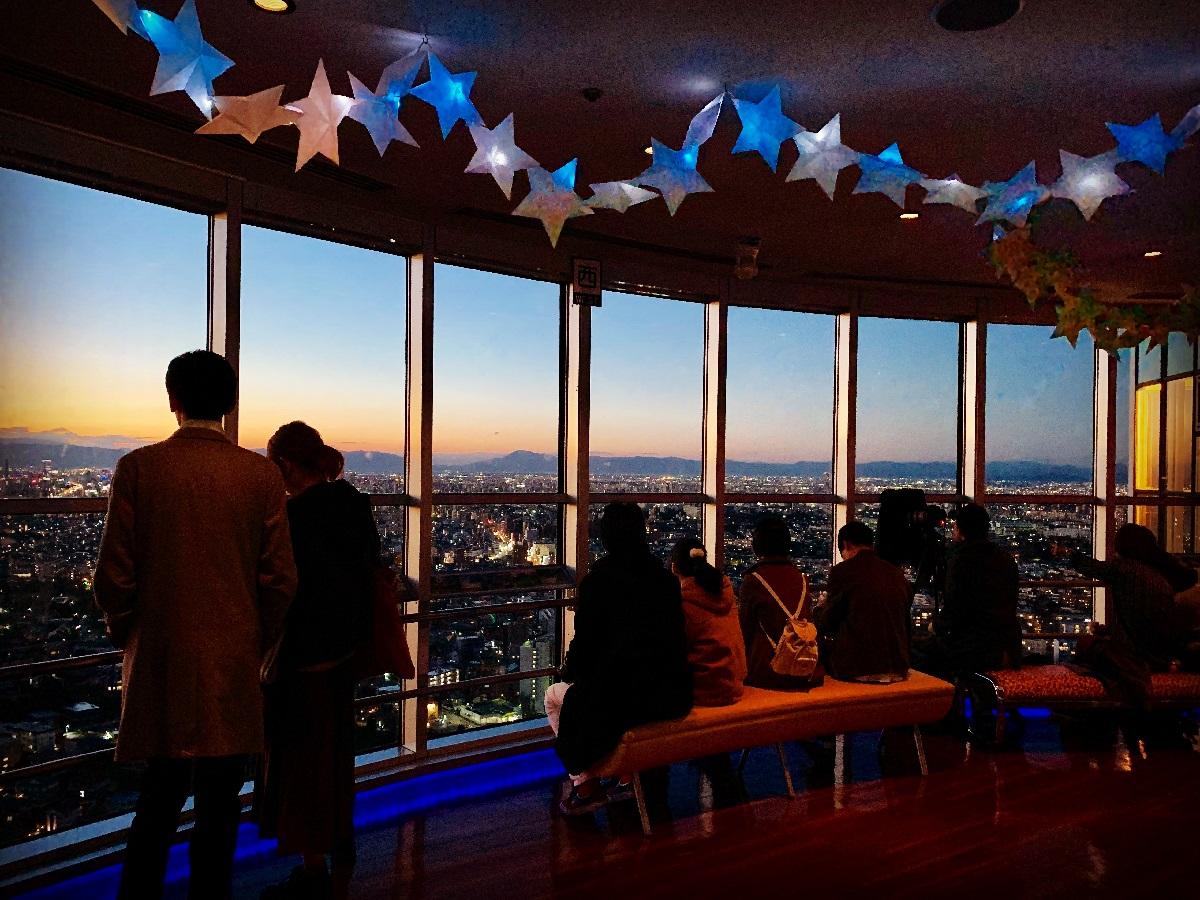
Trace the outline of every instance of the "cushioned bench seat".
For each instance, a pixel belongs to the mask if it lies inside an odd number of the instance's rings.
[[[806,692],[781,692],[747,687],[740,702],[727,707],[698,707],[682,719],[654,723],[629,730],[613,753],[588,772],[594,776],[634,775],[636,792],[645,831],[650,833],[637,772],[709,755],[825,735],[876,730],[899,726],[914,726],[942,719],[950,709],[955,689],[950,683],[913,670],[906,681],[885,685],[842,682],[827,678],[823,685]],[[783,767],[790,787],[790,774]]]

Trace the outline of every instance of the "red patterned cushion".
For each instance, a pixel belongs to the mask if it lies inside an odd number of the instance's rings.
[[[999,670],[986,673],[1003,691],[1003,697],[1006,702],[1030,702],[1060,700],[1095,700],[1104,699],[1106,695],[1102,684],[1095,678],[1083,675],[1064,665],[1042,665],[1013,670]]]
[[[1155,699],[1170,699],[1174,700],[1194,698],[1200,704],[1200,674],[1190,673],[1156,673],[1151,675],[1151,696]]]

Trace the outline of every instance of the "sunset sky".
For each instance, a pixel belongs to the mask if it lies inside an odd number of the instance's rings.
[[[0,427],[159,439],[174,429],[161,380],[170,357],[204,345],[207,223],[205,217],[0,169]],[[402,451],[405,263],[400,257],[249,227],[243,234],[241,443],[259,449],[277,426],[296,417],[309,421],[339,448]],[[436,272],[434,453],[485,456],[517,450],[554,451],[558,411],[558,288],[549,284],[439,264]],[[609,293],[593,316],[592,450],[600,453],[699,456],[701,436],[703,315],[699,304]],[[831,458],[834,324],[830,316],[734,308],[730,310],[727,453],[731,459],[787,461]],[[860,324],[858,459],[942,460],[955,458],[957,325],[864,318]],[[989,329],[988,444],[991,459],[1036,459],[1087,465],[1091,456],[1091,345],[1049,341],[1049,330],[995,325]]]

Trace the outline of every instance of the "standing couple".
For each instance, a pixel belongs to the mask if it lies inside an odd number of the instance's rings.
[[[116,752],[117,762],[145,761],[145,773],[128,839],[119,897],[152,898],[162,894],[168,855],[186,798],[194,795],[189,896],[199,899],[231,896],[232,865],[242,804],[240,795],[255,756],[263,754],[264,764],[257,804],[262,835],[278,839],[280,853],[300,854],[304,862],[283,885],[270,888],[264,896],[323,896],[333,890],[325,854],[332,854],[335,877],[353,866],[353,657],[367,636],[379,541],[367,498],[340,478],[343,457],[300,421],[280,427],[268,444],[268,459],[230,443],[221,422],[236,406],[237,378],[228,361],[213,352],[195,350],[171,360],[165,386],[180,428],[165,441],[130,452],[116,464],[94,589],[114,645],[124,648],[122,714]]]

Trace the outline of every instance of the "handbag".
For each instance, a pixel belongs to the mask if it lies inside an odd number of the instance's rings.
[[[399,608],[400,598],[396,575],[390,568],[377,564],[372,567],[372,576],[367,635],[354,656],[354,678],[359,681],[389,673],[408,679],[415,678],[415,669],[410,653]]]
[[[774,652],[770,665],[773,672],[779,675],[803,678],[809,678],[816,669],[819,656],[817,640],[818,636],[816,627],[809,620],[798,617],[808,594],[808,579],[801,573],[803,586],[800,601],[794,613],[789,610],[772,587],[759,572],[753,574],[785,613],[787,621],[778,641],[773,641],[759,622],[763,632]]]

